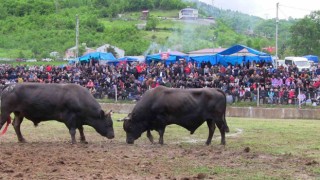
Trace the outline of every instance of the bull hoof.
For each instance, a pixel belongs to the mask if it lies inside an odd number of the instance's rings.
[[[82,140],[81,143],[83,144],[87,144],[89,143],[85,140]]]
[[[210,142],[209,142],[204,143],[208,146],[212,143]]]
[[[19,139],[19,143],[26,143],[28,142],[24,139]]]

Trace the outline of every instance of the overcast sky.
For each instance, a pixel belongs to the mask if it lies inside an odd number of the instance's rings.
[[[247,14],[261,17],[267,19],[276,18],[276,5],[279,1],[279,8],[278,15],[280,19],[286,19],[290,17],[297,18],[302,18],[306,15],[309,15],[311,11],[320,10],[320,0],[199,0],[211,5],[213,3],[215,7],[223,9],[228,9],[242,12]]]

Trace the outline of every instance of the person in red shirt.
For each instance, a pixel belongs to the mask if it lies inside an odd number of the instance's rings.
[[[222,65],[221,65],[219,70],[221,74],[225,74],[226,72],[226,68]]]
[[[52,70],[52,66],[51,65],[47,65],[46,67],[46,71],[49,72],[53,71]]]
[[[184,72],[187,76],[188,75],[192,72],[191,71],[190,67],[186,66],[184,68]]]
[[[317,81],[313,83],[313,87],[315,88],[319,88],[320,84],[320,79],[318,80]]]
[[[288,98],[288,104],[290,104],[294,103],[295,93],[294,89],[292,89],[289,91]]]

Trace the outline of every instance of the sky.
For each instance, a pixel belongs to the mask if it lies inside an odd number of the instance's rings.
[[[276,4],[279,3],[279,7],[278,14],[279,19],[288,19],[289,17],[296,18],[302,18],[306,15],[310,15],[311,11],[320,10],[320,0],[199,0],[211,5],[212,3],[215,7],[227,10],[228,9],[241,12],[247,14],[257,16],[266,19],[271,19],[276,17]]]

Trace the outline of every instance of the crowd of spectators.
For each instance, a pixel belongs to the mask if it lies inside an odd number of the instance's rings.
[[[174,88],[221,88],[228,96],[232,102],[249,101],[257,101],[258,98],[261,103],[278,104],[296,104],[298,101],[303,102],[310,100],[316,102],[318,98],[318,91],[320,84],[320,66],[312,66],[311,69],[299,72],[297,67],[293,66],[284,67],[282,65],[276,68],[272,64],[262,63],[248,63],[240,65],[230,65],[226,67],[219,65],[211,65],[210,62],[202,62],[200,65],[195,62],[186,62],[182,60],[177,62],[168,64],[161,62],[153,62],[149,64],[138,62],[123,62],[116,64],[100,64],[97,62],[70,64],[62,66],[46,65],[21,65],[15,66],[7,64],[0,65],[0,79],[2,84],[29,82],[48,83],[76,83],[88,88],[95,97],[105,97],[114,98],[117,93],[117,98],[122,99],[138,100],[145,91],[149,89],[161,85]]]

